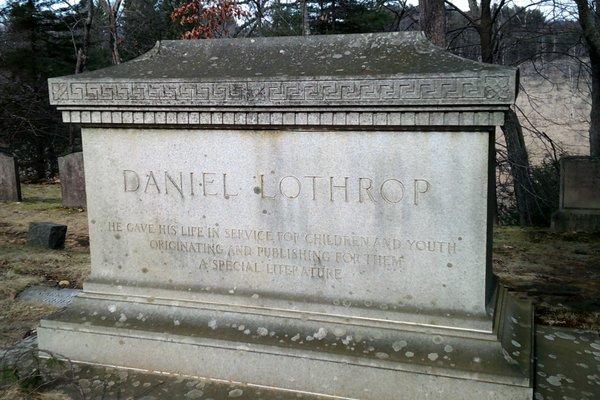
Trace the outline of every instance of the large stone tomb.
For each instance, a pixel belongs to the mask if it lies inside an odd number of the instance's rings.
[[[144,56],[113,68],[49,80],[51,102],[62,111],[64,121],[82,124],[92,271],[82,293],[69,308],[41,322],[39,347],[76,361],[205,377],[353,399],[531,399],[532,305],[496,288],[491,271],[490,177],[494,127],[503,124],[504,112],[515,100],[516,70],[464,60],[431,45],[418,32],[360,35],[162,42]]]
[[[574,156],[560,158],[560,186],[559,209],[552,217],[552,225],[555,231],[579,231],[595,233],[600,231],[600,157]]]

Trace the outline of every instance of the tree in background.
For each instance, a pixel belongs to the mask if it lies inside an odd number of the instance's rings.
[[[88,62],[93,20],[95,7],[94,0],[82,0],[81,3],[85,3],[85,12],[83,22],[83,31],[81,43],[80,45],[75,45],[77,56],[75,71],[75,73],[81,73],[88,69]]]
[[[592,103],[590,138],[592,154],[598,155],[599,104],[598,39],[598,0],[535,0],[525,7],[515,6],[513,0],[469,0],[469,10],[459,10],[450,0],[440,9],[441,0],[420,0],[421,8],[407,4],[407,0],[301,0],[295,1],[265,0],[76,0],[8,0],[4,10],[0,10],[0,135],[18,138],[10,142],[26,164],[25,171],[39,170],[38,177],[52,175],[56,154],[78,147],[76,131],[61,124],[58,112],[48,106],[46,78],[100,68],[134,58],[148,51],[158,40],[188,38],[249,37],[418,30],[425,30],[431,41],[443,45],[440,36],[446,25],[446,47],[456,55],[491,63],[518,66],[528,62],[535,70],[545,62],[567,56],[581,70],[584,83],[591,75]],[[522,225],[534,223],[544,207],[531,169],[523,135],[524,128],[551,146],[554,159],[559,152],[541,130],[529,125],[521,127],[517,115],[512,110],[507,116],[504,132],[507,141],[497,145],[499,167],[512,175],[514,184],[501,190],[516,201]],[[522,88],[521,96],[529,96]]]
[[[329,1],[321,1],[313,3],[309,3],[309,14],[311,25],[311,32],[316,34],[365,33],[391,31],[393,27],[394,19],[394,14],[383,6],[384,3],[373,0],[333,0]]]
[[[184,31],[181,37],[183,39],[196,39],[224,37],[231,31],[232,26],[235,26],[235,19],[244,15],[245,11],[235,1],[229,0],[195,0],[186,3],[175,9],[171,15],[172,20],[183,27]]]
[[[240,24],[232,36],[279,36],[302,35],[310,34],[310,29],[308,23],[308,14],[305,15],[307,19],[303,19],[302,4],[306,5],[306,2],[288,2],[284,3],[280,2],[269,2],[263,5],[259,1],[250,5],[248,13],[244,16],[244,21]]]
[[[449,7],[463,17],[467,23],[455,34],[459,36],[468,31],[474,34],[475,41],[479,49],[479,57],[482,62],[500,64],[502,59],[499,55],[502,44],[506,37],[504,34],[507,30],[509,22],[517,15],[526,11],[526,7],[521,9],[510,17],[503,20],[501,16],[506,16],[507,2],[503,0],[493,4],[491,0],[469,0],[469,11],[465,12],[451,2],[446,1]],[[506,112],[506,122],[502,129],[505,137],[507,158],[512,176],[517,208],[519,215],[520,226],[529,226],[535,224],[536,206],[536,197],[531,176],[531,167],[519,119],[513,108]],[[455,42],[456,37],[449,42]]]
[[[107,20],[107,46],[110,53],[110,57],[111,63],[115,65],[121,63],[121,57],[119,53],[118,17],[121,10],[122,0],[98,0]]]
[[[120,42],[120,53],[124,60],[129,60],[138,56],[148,51],[154,46],[157,41],[171,38],[169,32],[172,22],[164,17],[166,11],[161,8],[162,4],[161,0],[124,0],[123,10],[123,14],[121,18],[122,26],[122,39]]]
[[[590,155],[600,157],[600,0],[574,0],[577,6],[578,18],[588,50],[590,63],[592,85],[591,92],[591,106],[589,135],[590,149]]]
[[[438,46],[442,47],[446,47],[446,9],[444,0],[419,0],[420,16],[419,21],[420,27],[430,41]]]
[[[268,0],[249,0],[242,3],[246,12],[232,36],[257,36],[327,34],[379,32],[409,30],[415,26],[418,21],[416,7],[407,4],[407,0],[392,0],[388,1],[374,0],[339,0],[319,1],[299,0],[295,2],[284,2]]]
[[[300,4],[301,26],[302,26],[301,33],[304,37],[305,36],[310,34],[309,17],[308,9],[307,0],[300,0]]]
[[[76,17],[70,8],[56,2],[28,0],[12,2],[5,11],[5,26],[0,32],[0,132],[3,141],[10,144],[9,150],[16,154],[21,164],[21,170],[35,180],[45,180],[57,170],[56,157],[70,147],[68,132],[57,111],[49,105],[47,78],[73,73],[73,68],[76,63],[69,27]]]

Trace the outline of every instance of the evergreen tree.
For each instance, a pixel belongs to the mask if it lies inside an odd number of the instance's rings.
[[[169,28],[169,21],[165,18],[161,11],[161,2],[158,0],[125,0],[122,19],[122,34],[121,53],[124,61],[134,58],[148,51],[155,45],[156,41],[166,38],[166,32]]]
[[[69,27],[73,17],[72,11],[60,6],[58,2],[33,0],[12,2],[7,9],[5,30],[1,33],[2,37],[0,53],[0,128],[1,141],[11,144],[9,149],[17,155],[23,170],[38,180],[47,178],[56,168],[56,157],[69,147],[69,134],[57,111],[49,105],[47,78],[72,73],[76,62]]]

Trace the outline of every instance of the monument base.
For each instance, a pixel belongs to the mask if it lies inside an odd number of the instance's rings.
[[[577,231],[591,233],[600,233],[600,213],[596,210],[590,210],[589,212],[583,211],[573,211],[569,210],[567,211],[558,211],[552,215],[551,223],[552,229],[556,232]]]
[[[517,299],[504,289],[498,295],[493,332],[464,331],[448,328],[414,327],[410,330],[326,323],[305,318],[284,318],[164,304],[149,298],[142,302],[125,296],[100,297],[85,293],[76,299],[71,307],[43,320],[38,331],[40,349],[73,361],[147,370],[246,383],[298,392],[311,393],[339,398],[375,400],[418,399],[531,399],[532,395],[533,310],[530,302]]]

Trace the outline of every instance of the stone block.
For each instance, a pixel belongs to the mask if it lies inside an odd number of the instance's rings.
[[[32,222],[29,226],[27,237],[27,244],[34,246],[39,246],[51,249],[60,249],[64,247],[65,239],[67,230],[67,226],[53,223],[51,222]]]
[[[0,201],[21,201],[21,192],[18,166],[15,158],[7,154],[0,151]]]
[[[83,152],[77,152],[58,158],[59,173],[61,186],[62,205],[65,207],[80,208],[86,208],[86,202],[85,181],[84,172],[84,165]]]

